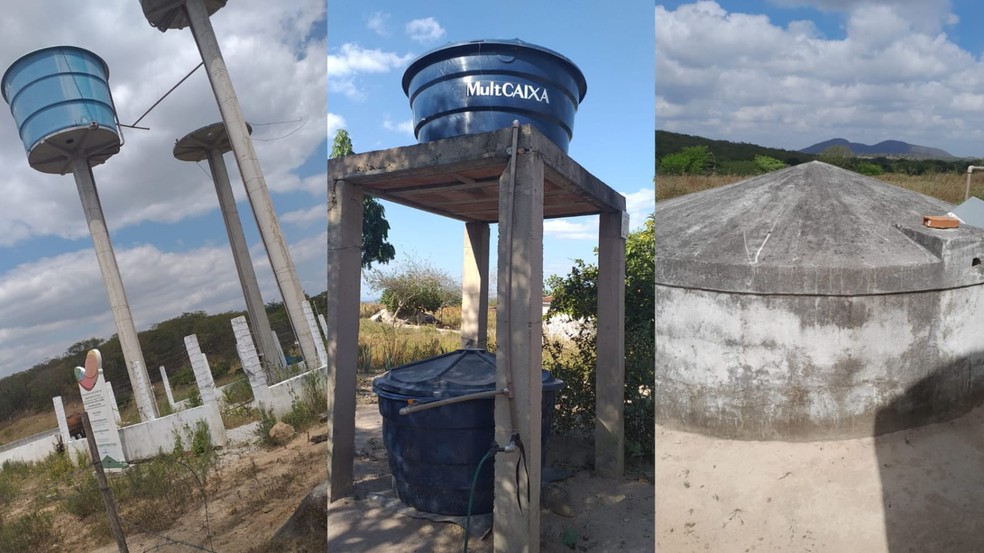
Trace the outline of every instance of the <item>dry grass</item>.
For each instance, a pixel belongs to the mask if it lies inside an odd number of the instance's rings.
[[[944,173],[917,175],[908,175],[891,173],[876,178],[899,187],[918,192],[954,204],[963,203],[966,182],[966,174]],[[669,176],[659,175],[656,180],[656,195],[658,201],[722,186],[748,178],[743,176],[729,175],[689,176]],[[984,198],[984,177],[978,176],[973,179],[970,192],[972,196]]]

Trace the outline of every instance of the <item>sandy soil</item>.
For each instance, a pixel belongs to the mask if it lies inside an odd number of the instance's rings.
[[[577,537],[575,551],[605,553],[618,551],[633,552],[649,552],[654,550],[653,504],[654,494],[652,467],[629,467],[625,478],[615,481],[595,477],[590,470],[592,452],[588,444],[569,440],[553,440],[548,447],[549,464],[571,471],[574,476],[556,485],[568,496],[567,503],[576,514],[573,518],[563,517],[547,510],[541,510],[541,552],[571,552],[560,538],[566,532]],[[363,404],[358,406],[355,468],[356,496],[339,500],[329,506],[329,551],[389,553],[456,553],[462,550],[464,531],[459,525],[416,519],[394,513],[367,497],[370,493],[390,489],[391,483],[381,433],[381,418],[375,404]],[[469,551],[487,553],[492,551],[492,539],[471,539]]]
[[[204,505],[184,515],[168,530],[156,535],[127,532],[126,538],[130,552],[154,551],[162,553],[195,551],[200,549],[174,543],[164,537],[224,553],[244,553],[264,545],[291,515],[304,496],[327,477],[327,448],[325,443],[311,444],[308,436],[327,432],[327,425],[322,423],[294,437],[286,446],[270,450],[259,448],[252,444],[255,437],[250,428],[230,430],[230,445],[220,452],[219,471],[210,478],[207,529]],[[92,553],[118,553],[117,545],[113,542],[97,549],[91,549]],[[82,544],[68,544],[66,551],[86,551]],[[323,542],[319,551],[324,551]]]
[[[800,443],[721,440],[657,427],[656,479],[657,483],[656,523],[659,552],[856,552],[875,553],[984,551],[984,413],[983,406],[953,421],[864,439]]]

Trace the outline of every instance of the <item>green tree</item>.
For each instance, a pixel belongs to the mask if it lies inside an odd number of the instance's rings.
[[[387,272],[374,270],[366,277],[371,289],[383,292],[380,300],[395,317],[399,314],[413,314],[421,312],[433,312],[443,306],[459,304],[461,298],[460,294],[461,286],[450,275],[426,262],[411,257],[401,263],[398,269]]]
[[[758,169],[762,172],[769,172],[784,168],[786,167],[786,164],[782,161],[772,157],[763,155],[755,155],[754,161]]]
[[[664,155],[660,161],[660,169],[662,173],[676,175],[697,175],[702,174],[710,167],[712,160],[712,156],[707,146],[703,145],[685,147],[679,152]]]
[[[370,269],[374,262],[385,264],[395,258],[395,249],[387,240],[390,226],[385,217],[385,211],[383,205],[372,196],[364,195],[361,258],[361,264],[364,269]],[[330,158],[337,158],[353,154],[352,143],[347,131],[339,128],[334,139]]]
[[[626,243],[625,310],[625,422],[626,448],[631,455],[652,456],[655,431],[655,412],[653,399],[655,334],[655,242],[654,215],[649,215],[643,229],[630,233]],[[546,344],[544,364],[568,385],[557,394],[559,428],[576,432],[589,432],[593,427],[593,415],[595,406],[596,336],[587,324],[571,344],[552,342]],[[598,266],[576,259],[575,266],[566,277],[552,276],[547,279],[547,287],[554,298],[547,316],[562,313],[574,318],[592,322],[597,320],[597,290]]]
[[[881,165],[875,163],[867,162],[860,162],[855,169],[859,174],[870,176],[877,176],[882,175],[884,171]]]

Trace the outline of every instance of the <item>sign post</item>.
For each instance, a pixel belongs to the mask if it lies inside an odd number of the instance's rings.
[[[76,366],[75,375],[79,385],[85,413],[87,413],[92,425],[92,432],[98,451],[99,459],[106,470],[119,471],[127,466],[120,438],[110,393],[102,369],[100,352],[96,349],[91,349],[87,354],[84,368]]]

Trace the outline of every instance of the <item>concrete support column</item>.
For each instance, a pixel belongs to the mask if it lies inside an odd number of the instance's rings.
[[[52,398],[59,430],[59,433],[62,438],[63,443],[67,443],[72,439],[70,435],[63,403],[61,396],[56,396]]]
[[[363,194],[360,188],[344,181],[329,182],[328,213],[328,263],[327,312],[334,315],[327,321],[327,338],[328,472],[329,503],[351,493],[353,485],[353,470],[355,450],[356,375],[358,359],[358,327],[360,296]]]
[[[601,477],[620,478],[624,470],[624,359],[625,280],[625,251],[628,228],[627,215],[621,212],[601,213],[599,222],[598,275],[596,400],[595,453],[595,470]]]
[[[157,409],[145,370],[145,364],[136,329],[133,322],[119,270],[106,225],[91,169],[87,159],[77,159],[72,162],[73,172],[99,265],[107,291],[134,397],[140,417],[142,421],[152,420],[157,417]]]
[[[515,169],[508,165],[499,182],[498,305],[496,319],[497,354],[497,387],[512,389],[512,399],[499,394],[495,401],[496,443],[506,445],[517,432],[525,449],[525,459],[518,452],[497,454],[495,458],[494,547],[496,553],[538,553],[540,540],[541,424],[542,383],[541,379],[543,187],[544,169],[534,140],[517,158]],[[518,463],[519,486],[515,483]],[[509,176],[515,170],[515,183]]]
[[[305,300],[302,304],[304,310],[305,318],[313,336],[318,356],[318,366],[307,365],[307,369],[310,370],[326,365],[327,361],[327,356],[325,347],[315,319],[313,310],[309,302]]]
[[[461,336],[461,348],[487,349],[488,325],[489,248],[490,238],[490,229],[488,223],[466,223],[464,235],[464,259],[462,277]]]
[[[270,404],[267,377],[256,351],[245,316],[235,317],[231,322],[237,345],[237,350],[241,363],[242,368],[247,377],[253,391],[254,401],[260,408]]]
[[[288,249],[282,234],[271,199],[234,90],[203,0],[187,0],[185,6],[191,30],[203,60],[246,190],[250,203],[290,320],[303,357],[310,365],[318,359],[313,337],[305,320],[301,304],[305,299]]]
[[[272,332],[239,216],[228,173],[221,150],[213,149],[208,151],[208,161],[223,218],[229,239],[237,271],[243,292],[251,327],[255,332],[255,339],[262,361],[274,368],[280,368],[280,360],[273,342]]]
[[[169,383],[169,380],[167,376],[166,371],[164,366],[160,366],[159,369],[165,394],[169,405],[172,410],[176,410],[176,406],[173,395],[173,392]]]
[[[186,347],[200,393],[202,403],[207,409],[207,418],[214,444],[221,447],[225,447],[227,438],[218,403],[214,381],[206,358],[201,349],[196,335],[192,334],[183,338]]]

